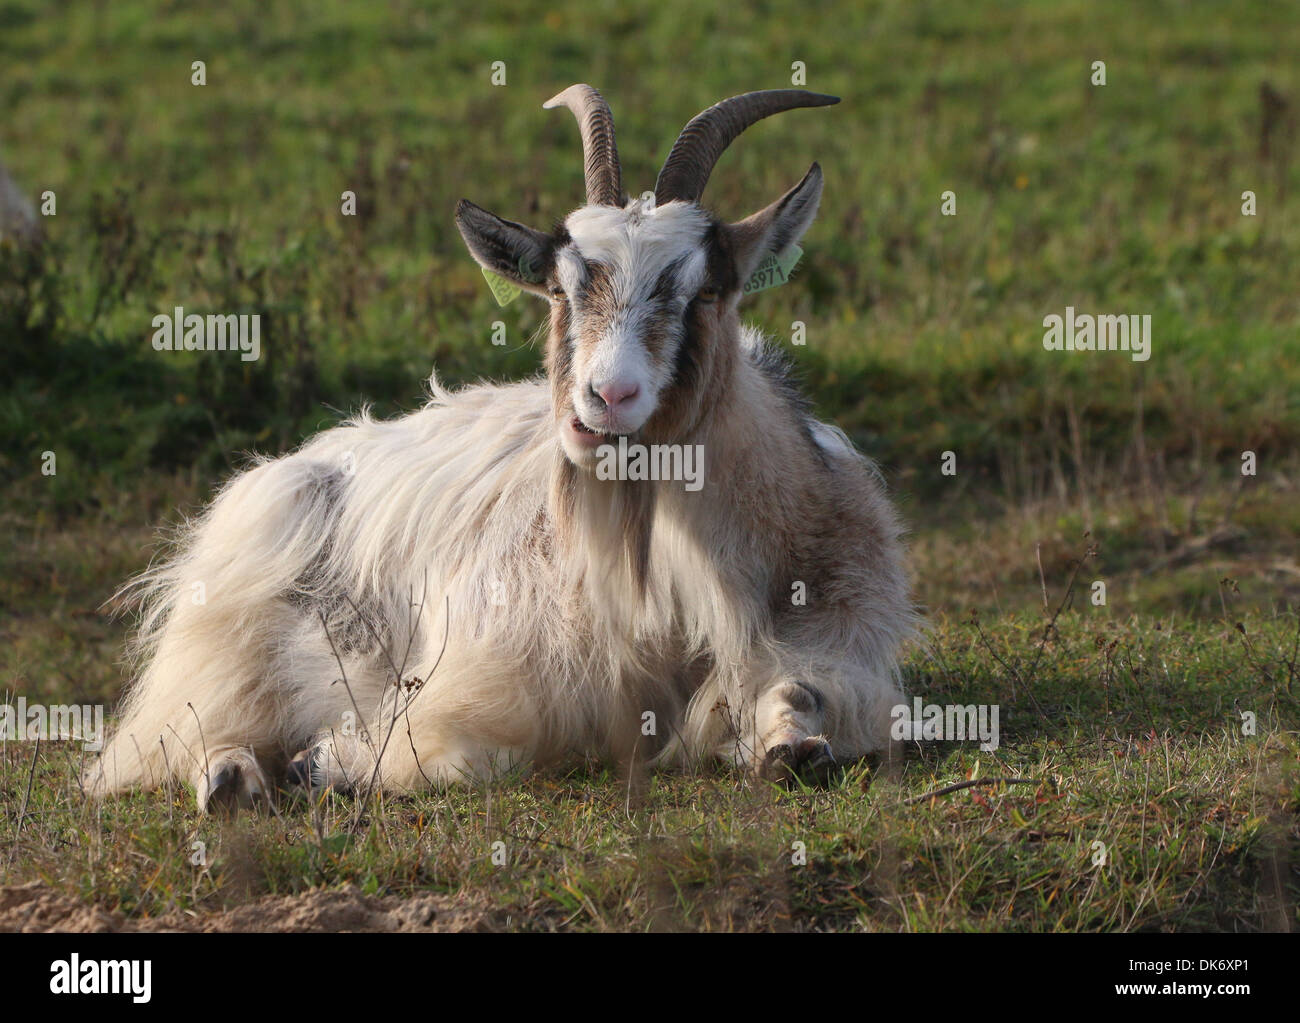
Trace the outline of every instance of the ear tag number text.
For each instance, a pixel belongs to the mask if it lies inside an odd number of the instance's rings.
[[[795,244],[779,254],[770,254],[760,263],[743,287],[743,294],[747,295],[784,284],[788,281],[790,274],[802,256],[803,250]]]

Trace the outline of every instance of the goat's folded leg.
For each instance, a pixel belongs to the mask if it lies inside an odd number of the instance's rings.
[[[502,742],[453,729],[434,730],[425,718],[408,729],[408,722],[399,718],[395,726],[389,721],[371,728],[366,735],[331,730],[320,734],[310,748],[294,757],[289,769],[290,780],[317,789],[329,788],[347,792],[365,791],[374,783],[388,793],[432,790],[488,778],[513,770],[531,760],[530,744]]]
[[[454,641],[444,648],[440,634],[414,656],[414,663],[438,663],[437,674],[412,693],[390,686],[377,707],[368,708],[365,728],[336,726],[319,732],[311,745],[309,765],[299,761],[292,774],[315,787],[366,793],[375,785],[390,794],[425,791],[493,777],[530,761],[537,753],[543,733],[542,718],[528,694],[540,686],[517,660],[494,656],[494,651]]]
[[[342,729],[329,729],[318,734],[309,747],[299,752],[291,759],[288,772],[289,783],[315,790],[330,789],[348,794],[366,787],[374,773],[375,761],[374,751],[367,738]]]
[[[821,780],[834,768],[836,762],[829,741],[823,733],[825,722],[825,701],[822,693],[811,684],[788,678],[768,688],[759,698],[755,715],[757,746],[752,763],[757,774],[767,780]]]

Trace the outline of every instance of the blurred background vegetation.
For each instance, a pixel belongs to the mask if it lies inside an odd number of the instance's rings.
[[[808,87],[844,97],[838,108],[792,113],[755,126],[723,157],[704,198],[719,214],[736,220],[783,192],[817,159],[827,174],[824,204],[794,283],[751,298],[744,315],[787,341],[793,319],[807,322],[807,345],[791,348],[818,409],[880,462],[913,525],[919,597],[934,616],[1041,607],[1048,583],[1058,590],[1089,532],[1116,616],[1148,612],[1220,617],[1243,605],[1276,614],[1300,597],[1296,442],[1300,435],[1300,173],[1297,169],[1300,13],[1270,0],[1125,4],[1061,0],[723,5],[522,0],[505,12],[469,3],[173,3],[0,0],[0,157],[31,198],[53,190],[58,207],[37,247],[0,243],[0,487],[0,592],[6,685],[82,696],[116,691],[122,627],[98,610],[120,581],[147,564],[155,526],[197,506],[249,451],[281,452],[365,402],[386,416],[417,407],[430,369],[452,384],[538,372],[543,307],[526,299],[499,311],[453,227],[459,197],[543,228],[564,217],[582,198],[580,147],[573,119],[540,103],[575,80],[595,84],[614,107],[628,190],[648,189],[679,127],[701,108],[742,90],[789,87],[793,61],[806,64]],[[223,353],[155,353],[150,319],[179,305],[189,312],[261,313],[263,358],[254,364]],[[1081,311],[1152,314],[1153,357],[1044,352],[1042,318],[1070,305]],[[1258,453],[1259,476],[1240,476],[1242,451]],[[342,191],[357,192],[359,216],[340,216]],[[507,322],[510,344],[490,344],[493,320]],[[957,453],[958,477],[939,474],[944,450]],[[959,215],[940,216],[940,193],[952,189]],[[57,476],[40,475],[44,450],[57,452]],[[1258,216],[1241,215],[1244,190],[1257,194]],[[191,85],[193,60],[206,61],[206,86]],[[491,85],[492,62],[505,61],[507,85]],[[1106,61],[1106,85],[1090,84],[1094,60]]]

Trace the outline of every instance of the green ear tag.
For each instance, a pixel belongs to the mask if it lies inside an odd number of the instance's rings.
[[[522,289],[504,278],[489,271],[485,268],[480,268],[483,275],[493,295],[499,306],[505,307],[522,293]]]
[[[771,254],[760,263],[743,287],[743,293],[747,295],[781,285],[787,282],[790,274],[804,252],[798,245],[792,245],[780,254]]]

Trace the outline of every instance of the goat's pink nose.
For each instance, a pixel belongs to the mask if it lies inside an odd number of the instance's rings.
[[[596,389],[597,393],[608,409],[613,410],[635,399],[639,394],[639,385],[635,383],[615,382]]]

